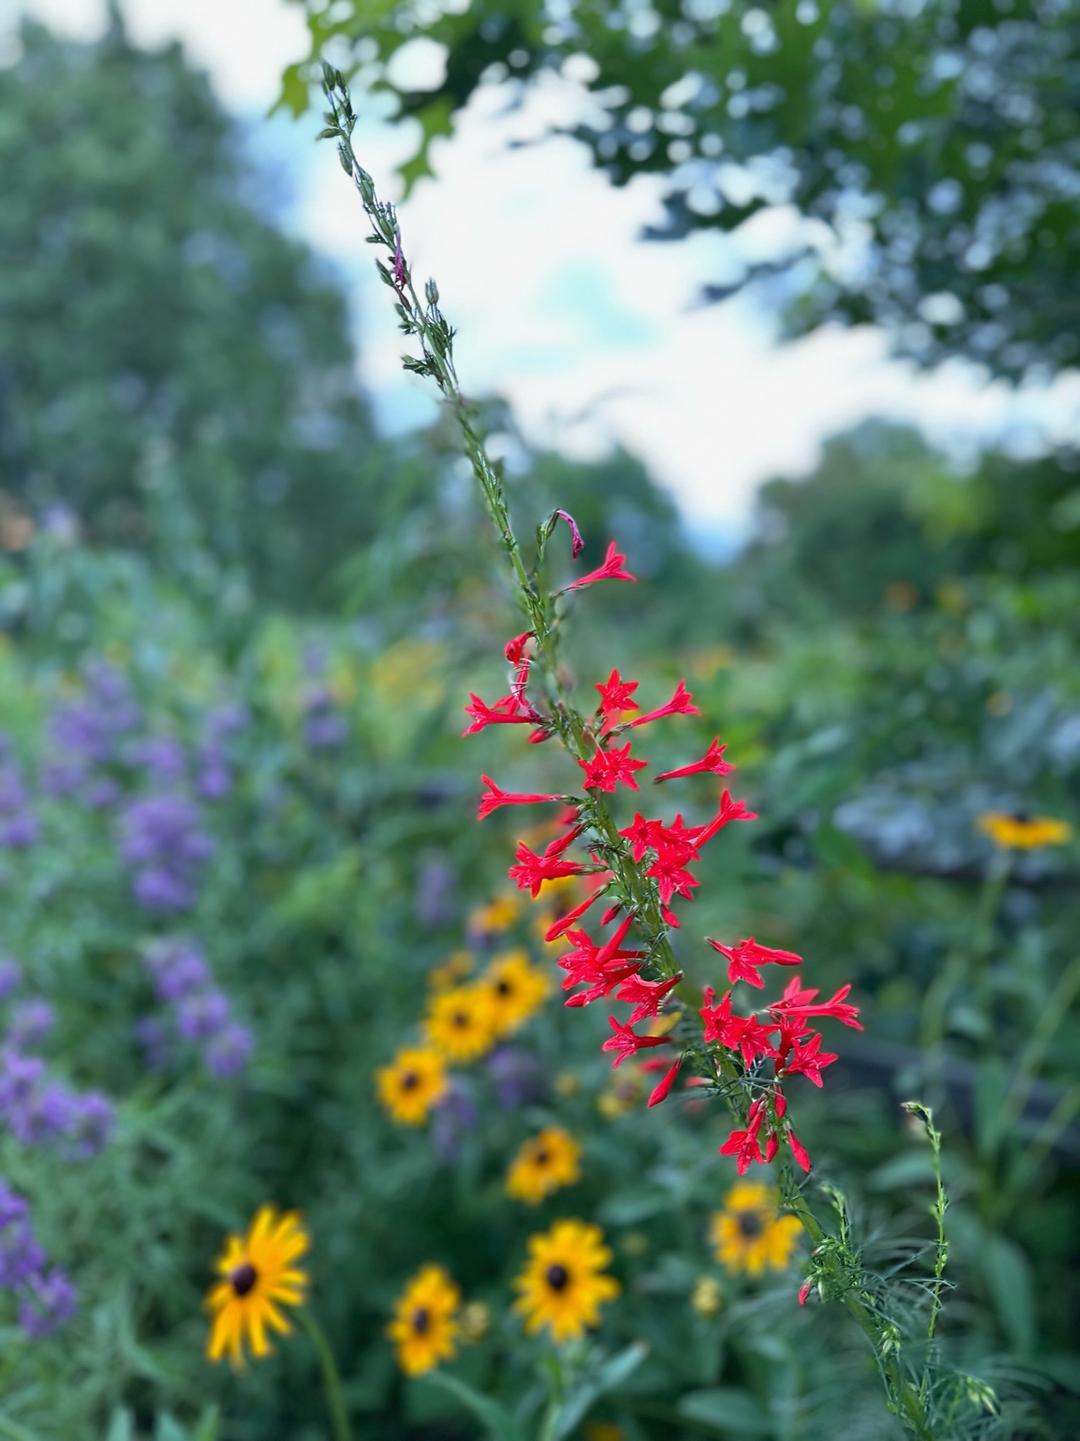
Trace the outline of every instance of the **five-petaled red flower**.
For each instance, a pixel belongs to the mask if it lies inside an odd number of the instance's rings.
[[[595,756],[590,761],[578,760],[586,775],[584,789],[595,789],[604,792],[614,792],[619,783],[635,790],[639,789],[633,773],[646,767],[648,762],[630,757],[631,745],[629,741],[622,749],[614,748],[607,750],[598,747]]]

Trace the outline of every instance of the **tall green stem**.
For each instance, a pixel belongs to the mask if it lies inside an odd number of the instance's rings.
[[[302,1326],[312,1341],[318,1355],[328,1409],[330,1416],[333,1441],[351,1441],[351,1432],[341,1384],[340,1375],[325,1333],[305,1307],[297,1313]]]

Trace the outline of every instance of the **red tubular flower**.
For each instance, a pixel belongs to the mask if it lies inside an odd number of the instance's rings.
[[[633,759],[630,755],[631,746],[629,742],[620,750],[616,748],[606,751],[598,747],[595,756],[589,761],[578,760],[579,765],[584,769],[586,776],[584,784],[586,789],[595,789],[613,794],[619,782],[634,790],[639,789],[633,773],[647,766],[647,761]]]
[[[494,811],[504,805],[530,804],[564,801],[565,797],[559,794],[512,793],[501,790],[490,777],[482,774],[481,778],[487,793],[481,797],[478,807],[477,818],[483,820]]]
[[[617,992],[616,999],[635,1006],[628,1018],[628,1024],[634,1025],[650,1017],[656,1017],[663,1003],[672,990],[676,988],[682,979],[682,973],[671,978],[657,981],[645,981],[638,974],[626,980]]]
[[[778,1049],[784,1057],[782,1066],[778,1066],[778,1075],[782,1069],[784,1075],[802,1074],[820,1089],[823,1085],[821,1070],[839,1059],[836,1053],[819,1053],[823,1037],[820,1032],[811,1032],[809,1038],[801,1041],[795,1040],[790,1042],[790,1054],[786,1056],[788,1036],[786,1028],[781,1027],[781,1043]]]
[[[603,890],[597,890],[554,922],[545,933],[544,939],[548,942],[556,940],[570,929],[574,924],[603,894]]]
[[[797,1295],[799,1306],[805,1306],[811,1291],[812,1283],[808,1277],[800,1286]]]
[[[812,1168],[812,1163],[808,1153],[793,1130],[789,1126],[787,1130],[787,1139],[795,1159],[804,1172],[809,1173]]]
[[[616,1058],[611,1065],[613,1069],[618,1067],[627,1057],[636,1055],[640,1050],[670,1044],[670,1038],[636,1034],[630,1026],[622,1024],[612,1015],[608,1019],[613,1033],[602,1045],[602,1051],[616,1053]]]
[[[752,1162],[763,1164],[764,1158],[761,1152],[758,1137],[765,1115],[764,1101],[760,1099],[752,1103],[748,1115],[746,1129],[734,1129],[719,1149],[721,1155],[735,1155],[737,1175],[743,1176]]]
[[[651,1108],[663,1102],[667,1097],[671,1090],[682,1063],[681,1055],[672,1064],[650,1094],[646,1105]]]
[[[618,552],[614,541],[610,541],[602,566],[572,582],[564,588],[567,592],[574,591],[605,579],[622,580],[634,582],[637,578],[625,569],[626,556]]]
[[[744,801],[733,801],[729,792],[725,789],[722,794],[718,813],[710,822],[696,831],[695,842],[699,849],[715,836],[718,832],[732,822],[741,821],[753,821],[759,818],[757,814],[749,811]]]
[[[576,862],[562,859],[557,855],[537,855],[523,842],[519,842],[515,854],[517,864],[509,868],[508,875],[521,890],[529,889],[533,898],[538,896],[543,885],[547,881],[580,874],[585,867]]]
[[[707,1043],[716,1042],[731,1050],[739,1050],[747,1067],[759,1056],[775,1058],[777,1054],[771,1042],[772,1033],[778,1028],[776,1024],[766,1025],[753,1016],[740,1018],[731,1012],[731,992],[727,991],[718,1005],[712,1004],[714,993],[711,987],[706,987],[705,1004],[699,1012],[705,1025],[704,1038]]]
[[[661,903],[666,908],[674,895],[677,894],[686,899],[692,899],[692,891],[701,884],[694,875],[674,860],[661,856],[646,870],[646,875],[657,880]]]
[[[723,758],[727,744],[721,744],[718,738],[714,738],[703,757],[695,762],[660,774],[654,777],[654,783],[701,773],[709,773],[722,776],[730,773],[735,769],[734,765]]]
[[[680,679],[671,698],[665,705],[643,714],[626,723],[626,728],[631,728],[647,724],[670,715],[679,714],[696,715],[701,713],[699,708],[693,704],[692,694],[688,691],[684,680]]]
[[[604,720],[603,730],[618,722],[619,717],[628,710],[638,710],[639,706],[632,698],[633,693],[638,687],[638,681],[623,682],[617,669],[613,669],[607,681],[596,684],[595,688],[600,694],[600,710]]]
[[[534,633],[530,630],[521,633],[508,641],[504,649],[505,658],[509,663],[516,665],[524,658],[527,644],[533,637]]]
[[[506,695],[490,706],[474,694],[470,693],[469,702],[465,708],[466,714],[473,718],[472,722],[462,733],[463,737],[480,732],[488,726],[496,724],[535,724],[538,717],[531,707],[521,710],[522,701],[520,697],[514,694]]]
[[[850,984],[841,987],[828,1002],[814,1003],[819,993],[818,988],[800,989],[797,976],[786,987],[781,1001],[772,1003],[768,1007],[769,1012],[778,1023],[805,1019],[812,1015],[829,1016],[854,1029],[864,1029],[858,1020],[858,1008],[844,1001],[851,989]]]
[[[728,980],[732,985],[741,980],[757,988],[764,988],[764,980],[758,967],[769,963],[787,966],[802,964],[802,958],[795,953],[763,946],[752,937],[736,942],[733,947],[728,947],[713,938],[706,937],[708,945],[728,959]]]
[[[584,541],[578,526],[572,516],[564,510],[558,508],[554,513],[554,517],[564,520],[567,524],[571,533],[571,553],[572,559],[577,559],[584,547]]]

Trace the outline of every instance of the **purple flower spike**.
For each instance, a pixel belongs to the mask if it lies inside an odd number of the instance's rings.
[[[220,991],[204,991],[184,997],[177,1008],[177,1028],[182,1037],[189,1041],[205,1040],[217,1035],[229,1023],[230,1009],[228,998]]]
[[[238,1023],[230,1023],[210,1039],[205,1049],[204,1062],[210,1074],[220,1079],[226,1079],[234,1076],[246,1069],[252,1054],[254,1042],[250,1029]]]
[[[59,1267],[53,1267],[47,1272],[42,1272],[30,1280],[22,1294],[18,1310],[18,1323],[29,1339],[38,1340],[51,1336],[74,1315],[76,1308],[76,1291],[66,1275]]]

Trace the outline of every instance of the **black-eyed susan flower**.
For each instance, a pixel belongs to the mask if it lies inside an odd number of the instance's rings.
[[[577,1220],[560,1220],[548,1231],[531,1237],[528,1242],[529,1258],[525,1268],[513,1284],[520,1294],[513,1305],[524,1317],[525,1331],[533,1333],[546,1326],[557,1343],[580,1337],[586,1329],[599,1323],[600,1305],[619,1294],[619,1284],[604,1271],[613,1259],[599,1227]]]
[[[802,1230],[801,1222],[793,1215],[780,1215],[778,1193],[774,1188],[756,1183],[740,1182],[727,1192],[724,1208],[713,1215],[711,1223],[711,1238],[717,1258],[730,1272],[757,1277],[767,1270],[783,1271],[790,1263]]]
[[[387,1328],[387,1334],[394,1343],[397,1362],[406,1375],[418,1375],[431,1369],[454,1355],[458,1330],[457,1313],[461,1303],[460,1290],[442,1266],[427,1264],[410,1280],[396,1302],[393,1318]]]
[[[520,911],[520,902],[516,896],[509,893],[499,897],[487,904],[473,909],[468,916],[467,927],[468,933],[481,940],[502,934],[513,925]]]
[[[446,1092],[448,1083],[443,1057],[432,1048],[411,1047],[399,1051],[390,1065],[380,1068],[376,1074],[377,1091],[381,1102],[398,1124],[416,1126],[424,1124],[432,1107],[440,1101]]]
[[[459,984],[469,976],[473,966],[473,957],[470,951],[461,949],[452,953],[443,964],[432,969],[429,973],[429,983],[433,991],[444,991]]]
[[[568,1132],[559,1127],[548,1127],[523,1143],[508,1169],[506,1180],[506,1192],[511,1197],[535,1205],[554,1192],[579,1180],[581,1173],[580,1162],[581,1148]]]
[[[428,1041],[448,1060],[460,1063],[471,1062],[485,1055],[493,1046],[495,1039],[492,1004],[486,987],[479,985],[455,987],[437,994],[431,1000],[425,1022],[425,1031]]]
[[[525,950],[518,948],[495,957],[487,968],[481,982],[489,997],[491,1022],[496,1036],[500,1039],[515,1032],[535,1013],[550,993],[551,984],[547,975],[531,963]]]
[[[291,1325],[280,1307],[301,1305],[305,1299],[308,1275],[295,1264],[309,1247],[309,1238],[296,1212],[281,1214],[269,1204],[259,1209],[246,1235],[230,1235],[215,1267],[220,1278],[207,1295],[206,1304],[212,1318],[206,1356],[214,1363],[226,1356],[237,1369],[244,1364],[246,1344],[257,1359],[268,1355],[271,1349],[268,1332],[290,1333]]]
[[[1064,820],[1049,817],[1033,816],[1026,813],[988,812],[979,817],[978,826],[1000,849],[1030,850],[1051,846],[1067,844],[1072,836],[1072,827]]]

